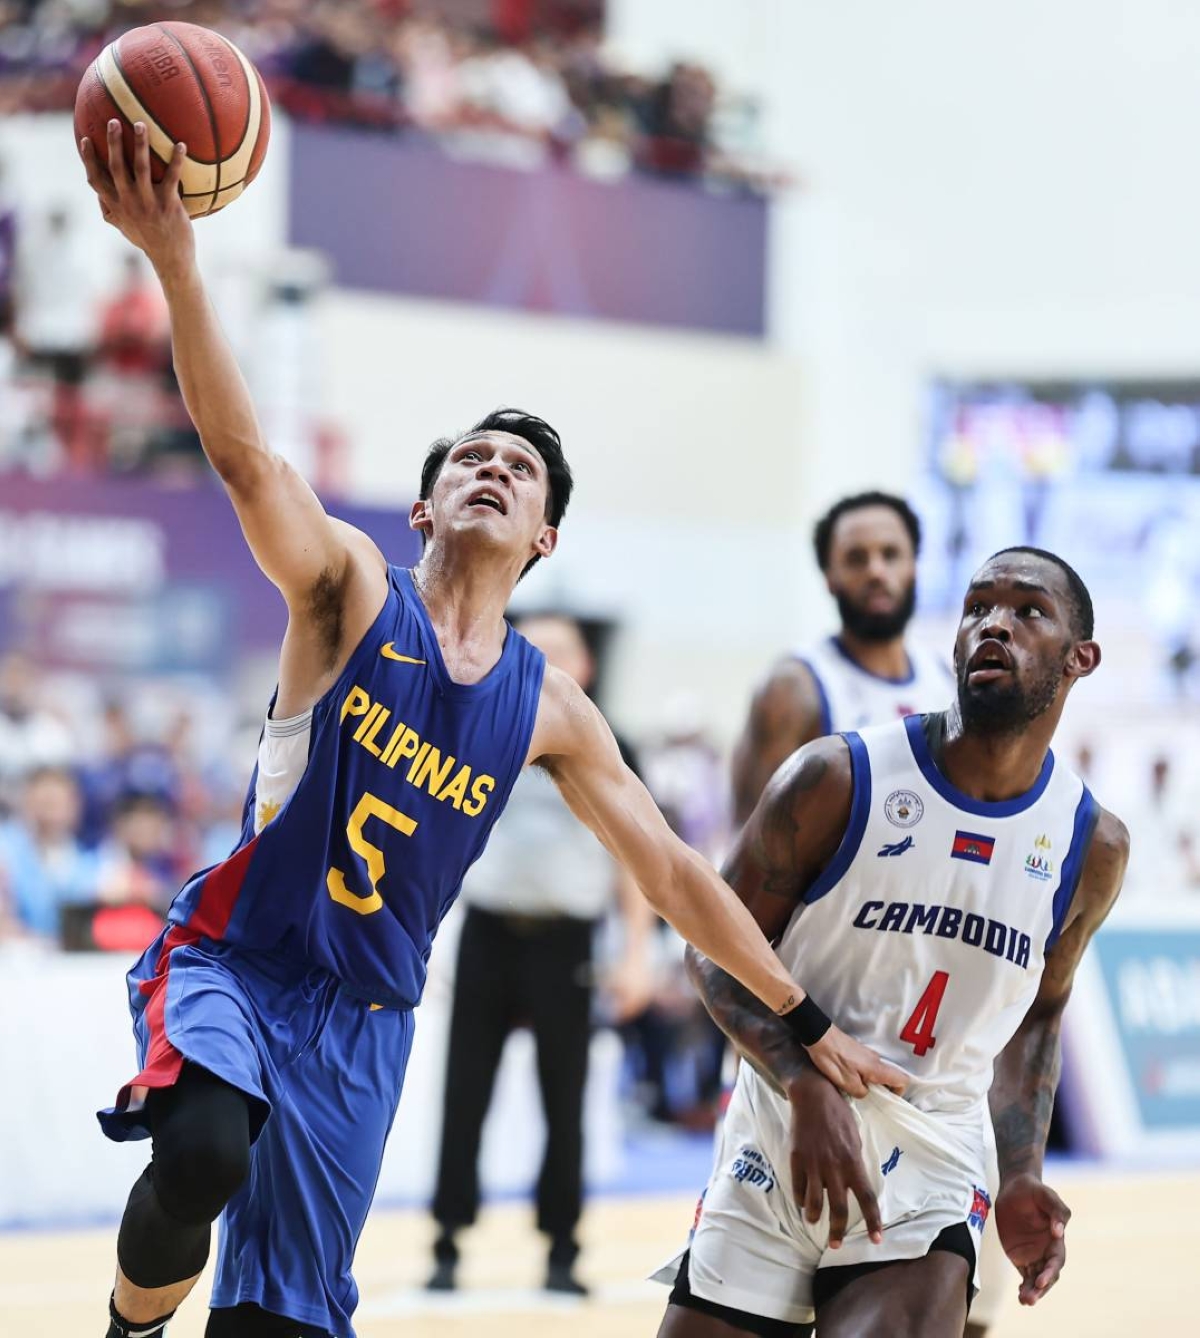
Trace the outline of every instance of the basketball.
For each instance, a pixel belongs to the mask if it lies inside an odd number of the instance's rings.
[[[269,99],[258,71],[235,45],[214,31],[190,23],[170,21],[134,28],[108,45],[88,68],[77,91],[74,113],[74,138],[89,137],[102,161],[107,161],[107,123],[116,116],[122,123],[126,159],[132,163],[135,121],[146,123],[153,180],[161,181],[177,141],[187,144],[187,154],[181,180],[181,194],[188,213],[195,218],[215,213],[237,198],[260,170],[270,137]]]

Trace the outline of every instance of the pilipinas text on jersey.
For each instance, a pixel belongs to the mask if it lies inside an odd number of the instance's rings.
[[[490,832],[524,763],[535,723],[545,658],[510,626],[499,663],[476,685],[455,684],[445,668],[434,629],[407,570],[391,568],[386,602],[334,685],[315,706],[306,727],[307,748],[297,780],[277,799],[264,804],[257,771],[251,780],[240,845],[226,861],[194,876],[174,899],[169,920],[185,932],[270,952],[326,970],[366,999],[396,1007],[412,1007],[420,1000],[433,935]]]
[[[853,770],[853,798],[847,830],[834,858],[806,894],[780,941],[779,958],[841,1028],[913,1075],[906,1097],[920,1109],[951,1114],[978,1111],[991,1084],[994,1060],[1016,1030],[1035,997],[1046,953],[1061,931],[1080,874],[1099,808],[1080,779],[1048,754],[1037,784],[1023,796],[997,803],[978,801],[957,790],[937,768],[927,741],[924,716],[915,716],[846,737]]]

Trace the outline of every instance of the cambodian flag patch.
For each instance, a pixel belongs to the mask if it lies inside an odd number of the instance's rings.
[[[985,865],[990,864],[995,846],[995,838],[960,830],[956,832],[951,851],[951,857]]]

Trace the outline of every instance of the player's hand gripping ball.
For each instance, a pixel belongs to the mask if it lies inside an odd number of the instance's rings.
[[[214,31],[189,23],[170,21],[132,29],[105,48],[85,73],[77,93],[74,124],[76,143],[88,137],[103,164],[109,161],[108,122],[115,118],[120,122],[126,162],[134,162],[134,123],[144,122],[148,139],[152,182],[162,181],[177,142],[187,145],[180,178],[180,194],[189,216],[199,217],[214,213],[236,199],[257,175],[263,163],[270,134],[270,104],[259,72],[236,46]]]

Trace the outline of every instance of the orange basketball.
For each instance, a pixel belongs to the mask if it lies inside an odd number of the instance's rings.
[[[107,161],[107,122],[116,116],[122,123],[126,158],[132,163],[134,121],[146,123],[153,179],[160,181],[177,141],[187,144],[187,156],[181,177],[181,191],[188,213],[194,217],[215,213],[240,195],[262,167],[270,132],[269,100],[257,70],[236,46],[214,31],[185,22],[169,21],[132,29],[107,46],[86,71],[76,95],[74,124],[76,140],[89,137],[102,161]]]

